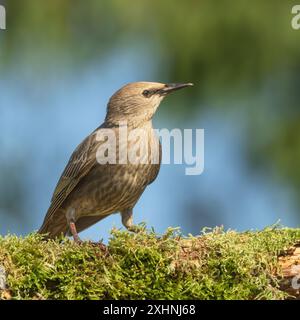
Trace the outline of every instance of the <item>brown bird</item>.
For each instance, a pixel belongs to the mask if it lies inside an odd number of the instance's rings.
[[[75,241],[80,241],[78,233],[113,213],[120,212],[123,224],[129,231],[135,231],[136,227],[132,223],[133,208],[147,186],[155,180],[159,172],[161,160],[161,147],[160,142],[152,127],[152,119],[160,103],[167,94],[182,88],[193,85],[190,83],[168,84],[149,82],[135,82],[126,85],[120,89],[110,98],[104,123],[91,134],[83,140],[73,153],[56,186],[51,203],[39,232],[49,238],[53,238],[63,235],[72,235]],[[100,139],[107,130],[115,134],[116,140]],[[142,140],[145,152],[136,147],[139,133],[143,131]],[[111,150],[115,152],[115,161],[104,161]],[[108,149],[103,153],[104,162],[99,161],[99,153],[105,145]],[[125,124],[127,130],[125,138],[120,139],[121,131],[125,129]],[[139,161],[132,161],[135,156]],[[130,156],[131,161],[127,161]]]

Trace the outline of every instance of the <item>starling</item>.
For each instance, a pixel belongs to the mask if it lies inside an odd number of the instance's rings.
[[[130,231],[136,231],[132,217],[134,207],[145,188],[155,180],[159,172],[161,160],[161,147],[160,142],[152,127],[152,119],[160,103],[166,95],[179,89],[193,85],[189,83],[168,84],[149,82],[137,82],[127,84],[120,89],[110,98],[104,123],[87,137],[83,141],[74,151],[56,186],[50,205],[39,232],[49,238],[55,238],[59,236],[72,235],[75,241],[80,241],[78,233],[110,215],[114,213],[120,212],[123,225]],[[120,161],[120,150],[131,149],[133,141],[119,139],[124,122],[126,126],[127,132],[126,138],[136,129],[142,129],[145,134],[142,138],[147,140],[145,144],[147,150],[151,150],[155,157],[150,152],[146,152],[146,161],[140,161],[136,163]],[[116,135],[115,146],[116,161],[104,163],[98,161],[97,152],[104,142],[97,136],[107,129],[111,130]],[[157,161],[150,161],[156,157]]]

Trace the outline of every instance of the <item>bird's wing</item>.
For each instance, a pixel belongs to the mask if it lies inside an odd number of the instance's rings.
[[[75,150],[72,155],[58,182],[51,200],[51,204],[47,212],[46,216],[44,220],[44,224],[51,219],[53,215],[61,206],[65,200],[72,191],[83,177],[87,174],[96,163],[96,153],[98,144],[96,140],[96,131],[86,138]]]

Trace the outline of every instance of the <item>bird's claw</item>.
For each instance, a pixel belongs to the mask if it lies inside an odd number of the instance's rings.
[[[139,226],[133,225],[128,227],[127,226],[127,230],[131,232],[138,233],[142,230]]]

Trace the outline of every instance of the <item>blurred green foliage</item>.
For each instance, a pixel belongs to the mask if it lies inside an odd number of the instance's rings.
[[[42,3],[38,0],[9,0],[4,2],[7,8],[8,31],[0,35],[0,68],[5,71],[17,60],[27,63],[40,72],[48,68],[62,64],[77,68],[89,61],[105,59],[112,51],[124,47],[131,46],[137,50],[143,47],[147,49],[150,59],[155,60],[157,80],[164,81],[188,81],[196,83],[196,89],[188,91],[177,97],[176,111],[179,116],[187,118],[206,106],[222,107],[221,113],[239,103],[245,107],[249,119],[248,130],[249,158],[254,166],[258,166],[293,185],[299,198],[300,172],[299,166],[300,156],[300,140],[299,136],[300,118],[299,108],[300,94],[300,31],[296,31],[291,28],[291,9],[298,1],[280,0],[189,0],[184,1],[158,0],[129,1],[119,0],[91,0],[87,1],[61,0],[53,0]]]
[[[142,44],[153,50],[153,54],[160,64],[157,76],[166,79],[194,81],[198,86],[195,92],[198,96],[206,92],[220,93],[239,85],[243,88],[252,87],[257,88],[265,78],[273,75],[276,71],[297,66],[300,52],[299,34],[291,29],[291,8],[294,1],[268,0],[254,0],[250,2],[245,0],[209,0],[166,1],[148,0],[131,2],[122,0],[91,0],[87,1],[53,0],[42,4],[37,0],[29,0],[25,1],[11,0],[6,3],[9,25],[5,38],[4,53],[6,62],[12,59],[18,54],[27,59],[37,59],[32,54],[33,47],[37,55],[47,53],[51,58],[50,63],[57,64],[56,57],[64,56],[76,63],[89,59],[97,58],[110,53],[111,49],[129,45]]]

